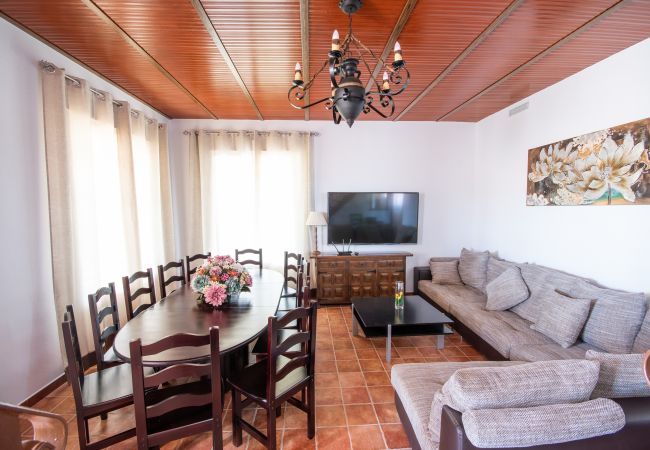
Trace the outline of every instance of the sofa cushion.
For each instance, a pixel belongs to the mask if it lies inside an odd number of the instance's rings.
[[[555,343],[544,344],[540,345],[522,344],[517,343],[512,346],[510,350],[510,359],[520,361],[531,361],[529,362],[540,361],[560,360],[569,359],[581,359],[585,357],[585,353],[591,349],[597,349],[593,346],[579,341],[578,343],[566,349]]]
[[[478,362],[452,363],[433,363],[399,364],[393,366],[391,370],[391,382],[403,405],[418,441],[423,449],[431,449],[437,446],[438,439],[436,434],[435,440],[428,426],[431,415],[433,397],[452,374],[459,369],[470,367],[479,367],[521,364],[517,362],[506,362],[480,361]]]
[[[522,264],[520,267],[523,278],[530,291],[530,297],[525,301],[512,308],[512,311],[524,318],[532,322],[536,322],[545,302],[549,295],[557,289],[562,292],[570,292],[570,290],[576,283],[586,281],[582,278],[568,274],[561,271],[533,264]]]
[[[600,362],[600,372],[598,382],[592,394],[592,398],[604,397],[609,398],[642,397],[646,397],[650,396],[650,386],[646,383],[643,367],[644,356],[642,353],[632,354],[615,354],[605,353],[589,350],[586,354],[586,359],[591,360],[595,360]]]
[[[501,273],[496,279],[487,283],[486,288],[487,300],[486,309],[503,311],[509,309],[525,300],[529,297],[529,291],[521,275],[520,270],[516,267],[512,267]]]
[[[607,399],[598,399],[580,403],[551,405],[523,408],[471,410],[462,414],[463,427],[468,439],[476,448],[526,447],[553,444],[585,439],[614,433],[625,427],[625,416],[622,408],[614,401]]]
[[[598,380],[599,363],[595,361],[579,360],[565,360],[561,361],[546,361],[523,364],[511,367],[469,368],[456,371],[442,387],[442,391],[448,398],[450,406],[460,412],[479,409],[528,407],[560,403],[576,403],[588,400]]]
[[[650,309],[647,310],[644,320],[638,333],[635,339],[632,350],[635,353],[640,353],[644,352],[650,348]]]
[[[487,278],[487,267],[489,255],[487,251],[481,252],[471,251],[463,248],[460,255],[458,270],[463,283],[484,292]]]
[[[531,325],[531,329],[538,331],[547,336],[565,348],[572,346],[578,338],[581,332],[589,314],[592,301],[587,299],[576,299],[568,297],[557,292],[552,292],[547,299],[544,308],[541,313],[537,322]]]
[[[487,283],[491,282],[508,269],[511,268],[518,268],[518,265],[516,263],[505,260],[503,260],[493,256],[490,256],[488,260],[487,273]]]
[[[418,283],[419,290],[444,310],[449,312],[451,304],[476,304],[485,305],[485,295],[474,289],[464,285],[445,285],[437,284],[427,280],[420,280]]]
[[[599,287],[583,281],[569,287],[565,292],[576,298],[587,298],[595,301],[582,333],[582,340],[610,353],[630,353],[645,316],[648,307],[644,293],[631,293]]]
[[[458,259],[453,261],[430,261],[429,265],[432,275],[432,282],[439,284],[450,284],[461,285],[463,284],[458,271]]]

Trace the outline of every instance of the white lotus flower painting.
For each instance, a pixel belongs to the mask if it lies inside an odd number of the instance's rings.
[[[530,206],[589,205],[619,205],[642,204],[650,205],[650,118],[579,136],[529,150],[528,157],[527,196],[526,204]]]

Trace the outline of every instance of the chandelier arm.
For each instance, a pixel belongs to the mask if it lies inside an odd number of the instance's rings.
[[[338,111],[334,106],[332,109],[333,120],[335,124],[339,124],[341,120],[342,117]]]
[[[394,113],[395,107],[394,102],[391,96],[382,96],[383,101],[381,102],[382,106],[382,107],[386,107],[390,105],[391,109],[390,114],[386,115],[376,108],[372,103],[372,101],[368,102],[367,106],[373,110],[383,118],[387,118],[391,117]]]
[[[332,88],[336,89],[339,87],[336,78],[337,72],[338,74],[337,58],[333,57],[329,57],[329,72]]]
[[[399,70],[405,70],[406,74],[405,82],[399,90],[395,91],[391,90],[384,92],[380,90],[376,91],[369,91],[368,94],[379,94],[383,95],[396,96],[400,94],[407,88],[410,81],[410,74],[408,70],[403,65]],[[403,83],[400,81],[398,82],[393,82],[393,84],[400,85]]]
[[[372,76],[372,71],[369,66],[366,60],[362,57],[361,56],[361,60],[365,66],[368,71],[369,76]],[[376,79],[373,76],[372,79],[376,86],[378,91],[380,91],[380,86]]]
[[[306,109],[331,99],[331,97],[326,97],[314,102],[307,105],[301,105],[294,103],[294,99],[301,102],[304,98],[304,94],[305,90],[300,86],[293,86],[288,93],[288,99],[290,104],[295,108],[301,110]],[[295,89],[299,89],[300,90],[294,93]]]
[[[303,87],[303,90],[307,91],[311,86],[320,73],[322,73],[324,69],[328,66],[329,61],[327,59],[318,71],[311,78]]]

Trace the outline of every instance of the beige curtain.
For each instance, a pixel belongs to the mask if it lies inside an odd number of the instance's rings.
[[[95,94],[83,79],[75,83],[66,80],[64,70],[51,68],[43,71],[43,95],[54,289],[57,317],[60,323],[67,304],[74,305],[82,352],[87,353],[93,349],[87,295],[114,281],[123,307],[120,277],[141,269],[164,263],[172,257],[173,241],[171,218],[169,169],[167,159],[161,164],[161,158],[167,158],[166,137],[162,146],[158,124],[140,114],[134,114],[126,102],[117,107],[108,93]]]
[[[300,132],[237,132],[224,131],[191,133],[190,137],[189,162],[189,191],[193,211],[200,210],[200,215],[189,215],[187,227],[188,231],[188,247],[208,250],[218,254],[233,254],[236,248],[263,248],[265,268],[282,269],[284,250],[304,253],[307,249],[307,230],[305,225],[309,204],[309,170],[310,134]]]

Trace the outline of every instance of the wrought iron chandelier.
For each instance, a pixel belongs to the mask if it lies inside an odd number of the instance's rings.
[[[312,78],[308,82],[304,81],[300,63],[296,63],[293,84],[288,93],[288,99],[292,106],[302,110],[323,103],[326,109],[332,111],[333,120],[337,125],[343,118],[350,128],[361,113],[367,114],[372,110],[384,118],[392,117],[395,109],[393,97],[402,93],[408,85],[411,76],[405,66],[400,45],[396,42],[394,48],[394,61],[386,65],[354,35],[352,28],[352,15],[362,7],[362,0],[339,0],[339,6],[344,13],[348,15],[349,23],[348,33],[341,43],[338,31],[334,30],[332,37],[331,50],[328,55],[328,59]],[[331,95],[306,105],[305,98],[315,79],[329,66]],[[374,66],[382,63],[385,69],[381,83],[373,78],[367,91],[361,79],[360,63],[372,77],[373,72],[367,60]],[[392,86],[396,86],[398,90],[393,90]],[[378,95],[378,107],[375,101]]]

